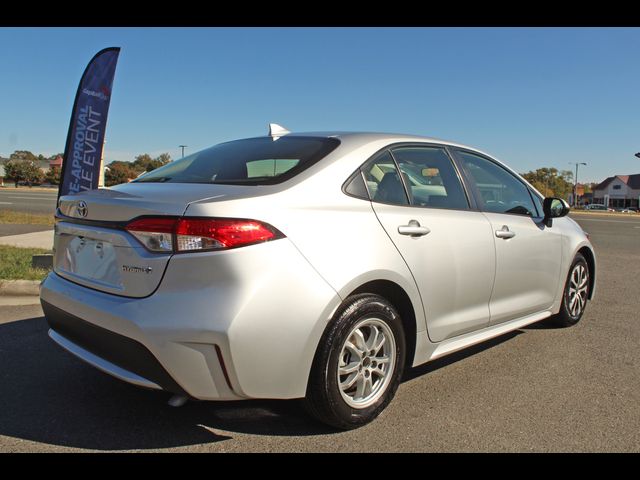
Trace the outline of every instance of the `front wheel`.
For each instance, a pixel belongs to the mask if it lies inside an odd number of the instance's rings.
[[[583,255],[579,253],[577,253],[572,263],[563,293],[563,298],[560,311],[554,318],[555,323],[562,327],[568,327],[577,324],[583,315],[589,295],[590,282],[588,265]]]
[[[404,365],[406,348],[402,323],[396,309],[385,299],[372,293],[351,296],[337,312],[324,334],[318,349],[310,375],[306,401],[307,408],[312,415],[322,422],[341,429],[353,429],[369,423],[379,415],[392,399],[399,385]]]

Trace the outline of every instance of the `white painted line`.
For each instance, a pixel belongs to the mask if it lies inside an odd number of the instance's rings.
[[[0,202],[0,204],[9,205],[14,204],[11,202]]]

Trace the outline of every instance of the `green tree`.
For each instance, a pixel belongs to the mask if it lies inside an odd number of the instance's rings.
[[[44,178],[47,182],[53,185],[58,185],[60,184],[61,174],[61,168],[59,167],[52,167],[45,173]]]
[[[5,164],[5,174],[8,179],[12,179],[15,183],[17,188],[19,182],[25,182],[30,185],[41,183],[44,177],[43,173],[33,161],[23,161],[11,160]]]
[[[133,163],[133,167],[140,173],[145,172],[149,172],[166,164],[170,162],[171,158],[168,153],[164,153],[155,158],[153,158],[148,154],[145,153],[136,157]]]
[[[116,161],[112,161],[107,167],[105,171],[105,186],[111,186],[123,183],[126,183],[132,179],[135,179],[141,172],[137,171],[130,162]]]
[[[153,160],[150,155],[145,153],[140,155],[136,156],[134,161],[131,166],[138,172],[142,172],[146,171],[147,167]]]
[[[573,186],[572,182],[573,178],[572,172],[567,170],[559,171],[555,168],[544,167],[521,175],[541,193],[547,197],[553,196],[567,199],[569,195],[573,190]]]
[[[38,157],[31,152],[29,151],[23,151],[17,150],[15,151],[10,156],[10,160],[20,160],[37,161]]]

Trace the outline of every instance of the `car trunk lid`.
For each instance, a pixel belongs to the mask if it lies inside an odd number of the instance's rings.
[[[265,189],[259,187],[201,184],[124,184],[111,189],[101,189],[61,197],[54,239],[54,271],[64,278],[90,288],[117,295],[140,298],[151,295],[159,285],[172,253],[153,253],[144,248],[125,228],[130,221],[141,216],[182,216],[189,205],[194,202],[226,200],[263,194]]]

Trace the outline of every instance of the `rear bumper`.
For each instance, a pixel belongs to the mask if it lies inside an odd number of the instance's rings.
[[[50,327],[49,336],[59,345],[76,356],[95,367],[120,379],[139,386],[155,389],[161,389],[175,393],[185,394],[184,391],[166,371],[148,349],[139,342],[87,322],[56,307],[42,300],[42,306],[45,317]]]
[[[62,336],[52,329],[49,329],[49,337],[64,349],[98,369],[119,379],[138,386],[151,389],[163,389],[159,385],[128,370],[126,370],[102,358],[97,356]]]
[[[309,372],[318,343],[328,321],[340,302],[338,295],[318,274],[287,239],[283,239],[232,251],[176,256],[170,261],[161,284],[153,295],[143,298],[128,298],[97,291],[71,282],[54,273],[49,274],[41,286],[40,296],[44,312],[52,331],[52,338],[65,349],[98,368],[125,381],[150,388],[159,388],[203,400],[233,400],[251,398],[298,398],[305,395]]]

